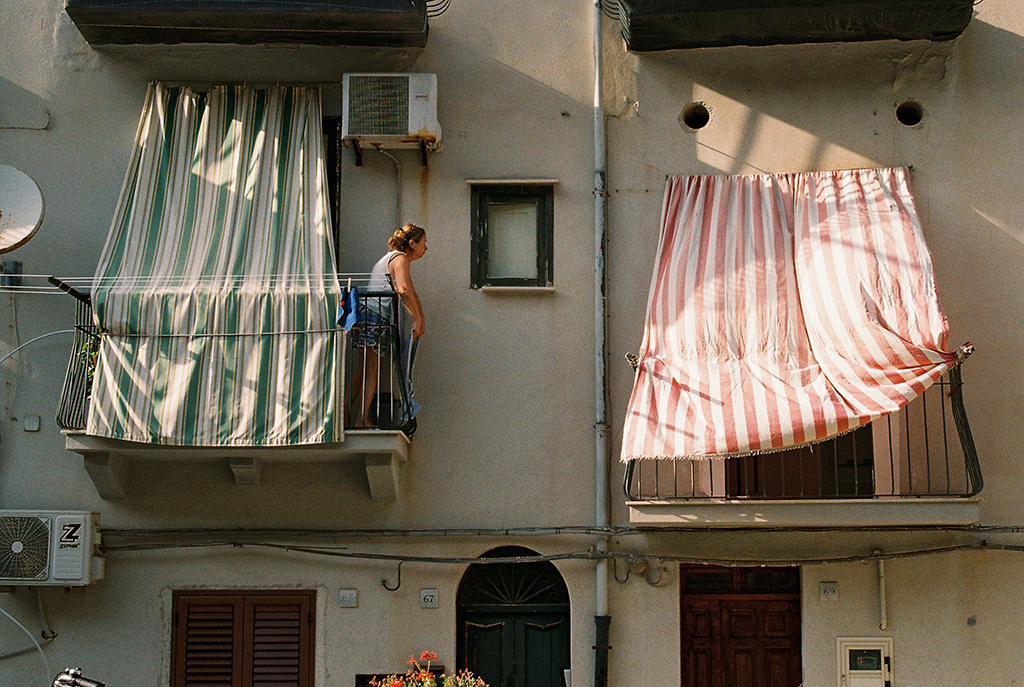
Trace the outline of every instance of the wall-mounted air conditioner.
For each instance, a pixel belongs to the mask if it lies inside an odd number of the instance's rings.
[[[358,142],[363,145],[384,148],[421,147],[425,144],[428,149],[436,149],[442,135],[437,119],[437,80],[435,74],[413,73],[353,73],[344,75],[342,100],[343,104],[342,134],[344,139]]]
[[[0,585],[26,585],[77,586],[88,585],[104,576],[104,560],[99,554],[99,515],[95,513],[64,511],[0,511]]]

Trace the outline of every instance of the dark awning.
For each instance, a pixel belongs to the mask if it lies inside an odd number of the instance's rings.
[[[426,44],[428,30],[426,0],[321,0],[312,2],[299,0],[67,0],[66,10],[86,40],[92,45],[129,44],[223,43],[240,44],[287,43],[319,45],[422,47]]]
[[[687,48],[747,45],[754,46],[785,44],[864,41],[891,39],[943,41],[955,38],[965,30],[972,16],[974,0],[714,0],[604,0],[617,10],[627,47],[634,51],[652,51]]]

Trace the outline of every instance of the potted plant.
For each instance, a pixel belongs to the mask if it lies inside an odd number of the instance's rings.
[[[465,670],[449,675],[441,674],[439,686],[436,676],[430,670],[430,661],[438,660],[436,652],[423,651],[418,660],[411,655],[407,662],[412,667],[403,675],[390,675],[380,680],[376,679],[371,680],[370,684],[374,687],[488,687],[482,679],[473,675],[471,671]],[[425,662],[426,667],[421,666],[420,662]]]

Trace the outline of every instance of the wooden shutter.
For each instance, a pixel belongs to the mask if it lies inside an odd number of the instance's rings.
[[[251,641],[247,642],[244,662],[249,679],[244,682],[245,687],[305,687],[311,684],[311,632],[310,597],[293,594],[268,596],[247,596],[245,600],[246,625]]]
[[[311,687],[313,670],[313,611],[315,591],[289,592],[197,592],[175,593],[171,687]]]
[[[174,624],[172,651],[172,687],[241,687],[241,669],[242,619],[242,599],[240,595],[176,594],[174,598]]]

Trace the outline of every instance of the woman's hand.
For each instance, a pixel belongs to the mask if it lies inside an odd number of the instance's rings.
[[[414,339],[418,339],[424,334],[425,328],[425,321],[421,318],[416,320],[415,319],[412,329],[412,335]]]

